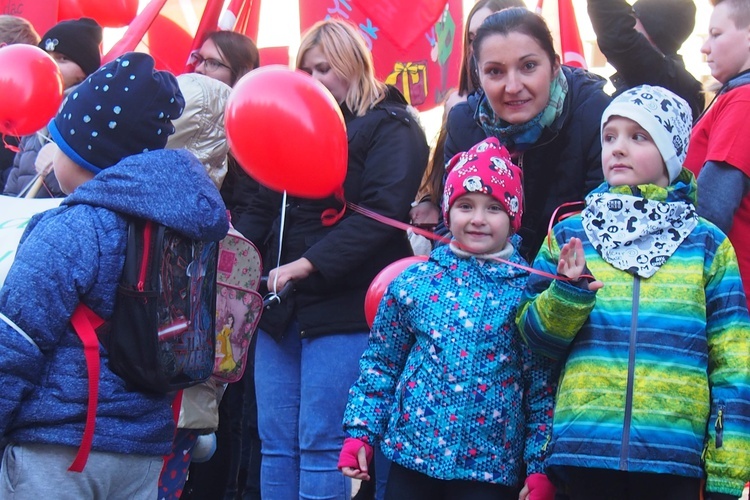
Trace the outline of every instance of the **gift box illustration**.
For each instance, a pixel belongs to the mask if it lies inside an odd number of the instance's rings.
[[[427,60],[422,61],[410,62],[396,62],[392,73],[386,78],[385,83],[392,85],[399,89],[403,94],[409,104],[416,106],[423,104],[426,100],[428,92],[428,87],[426,74]]]

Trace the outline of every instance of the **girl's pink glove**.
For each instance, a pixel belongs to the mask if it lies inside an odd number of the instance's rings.
[[[361,440],[356,438],[346,438],[341,451],[337,467],[341,469],[344,467],[349,467],[355,469],[360,469],[358,458],[358,451],[364,446],[366,459],[368,464],[371,463],[373,455],[373,447]]]
[[[545,474],[539,473],[535,473],[528,476],[526,480],[526,485],[528,488],[528,500],[554,500],[556,489],[554,485],[549,480]]]

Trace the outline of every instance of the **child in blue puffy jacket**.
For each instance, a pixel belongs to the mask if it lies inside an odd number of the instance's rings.
[[[434,249],[427,262],[409,267],[391,283],[380,304],[371,332],[369,345],[360,362],[360,377],[351,389],[343,424],[348,435],[341,453],[339,467],[346,476],[368,480],[367,466],[374,446],[378,446],[392,463],[386,490],[386,499],[517,499],[525,482],[524,497],[530,490],[536,499],[551,499],[555,491],[544,474],[545,445],[550,434],[555,384],[554,364],[542,357],[532,355],[519,336],[513,319],[529,274],[517,249],[518,239],[513,236],[520,226],[523,206],[522,174],[496,139],[490,137],[450,160],[444,194],[444,218],[454,238],[451,244]]]
[[[81,341],[69,322],[74,311],[81,302],[105,320],[112,318],[116,292],[124,264],[129,218],[145,218],[172,228],[192,239],[207,241],[222,240],[228,229],[226,211],[218,191],[197,159],[189,152],[162,150],[174,129],[171,120],[180,116],[185,103],[173,74],[154,70],[154,60],[144,53],[127,53],[94,72],[70,94],[49,128],[57,148],[53,162],[55,174],[64,192],[69,195],[58,208],[36,215],[28,224],[0,295],[0,436],[7,443],[0,468],[0,498],[120,498],[153,500],[157,495],[157,483],[164,457],[170,450],[174,429],[170,395],[138,392],[110,370],[108,355],[100,345],[99,393],[92,450],[81,473],[68,470],[83,439],[89,396],[87,366]]]

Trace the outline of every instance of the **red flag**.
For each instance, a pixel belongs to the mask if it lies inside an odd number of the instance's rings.
[[[236,24],[245,3],[245,0],[231,0],[225,11],[221,15],[219,21],[219,29],[227,31],[234,30]]]
[[[437,22],[444,10],[448,0],[378,0],[357,2],[357,6],[371,21],[373,26],[377,27],[396,47],[403,51],[408,49],[416,41]],[[348,4],[348,0],[336,0],[334,4]]]
[[[372,52],[376,75],[379,79],[398,88],[410,104],[422,111],[442,105],[447,94],[456,87],[462,53],[461,40],[463,25],[462,0],[435,1],[415,0],[411,3],[406,1],[388,0],[355,3],[351,0],[305,0],[300,2],[300,21],[302,32],[316,22],[330,17],[347,20],[355,25]],[[378,23],[364,11],[366,3],[369,10],[379,3],[398,4],[405,6],[399,11],[403,19],[394,20],[390,28]],[[434,23],[424,28],[414,40],[415,25],[411,16],[430,3],[439,4],[442,9]],[[385,36],[386,30],[392,36]],[[411,42],[405,37],[411,37]]]
[[[102,64],[109,62],[126,52],[135,50],[136,46],[140,43],[144,36],[159,14],[167,0],[152,0],[135,19],[130,24],[123,38],[116,43],[102,58]]]
[[[587,69],[587,65],[584,55],[583,46],[579,32],[574,10],[571,0],[558,0],[558,11],[560,27],[560,40],[563,64]]]

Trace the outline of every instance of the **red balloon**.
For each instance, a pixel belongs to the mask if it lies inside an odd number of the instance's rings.
[[[128,26],[135,17],[137,13],[138,5],[138,0],[59,0],[58,9],[59,20],[87,17],[92,18],[98,22],[102,27],[110,27],[115,28]]]
[[[408,257],[395,261],[380,271],[374,278],[369,287],[365,297],[365,310],[366,320],[371,329],[379,305],[387,288],[393,280],[407,268],[414,264],[424,262],[428,260],[428,256],[422,255],[418,255]]]
[[[58,7],[58,20],[60,21],[70,19],[77,19],[85,16],[84,15],[83,10],[78,0],[59,0]]]
[[[325,198],[336,192],[343,184],[347,168],[347,137],[343,118],[338,104],[325,87],[307,74],[276,65],[272,65],[249,72],[237,82],[227,102],[225,117],[226,134],[232,153],[246,172],[260,183],[272,189],[305,198]]]
[[[4,135],[22,136],[32,134],[47,125],[57,112],[63,97],[63,79],[57,63],[43,50],[35,46],[24,44],[14,44],[0,48],[0,132]]]

